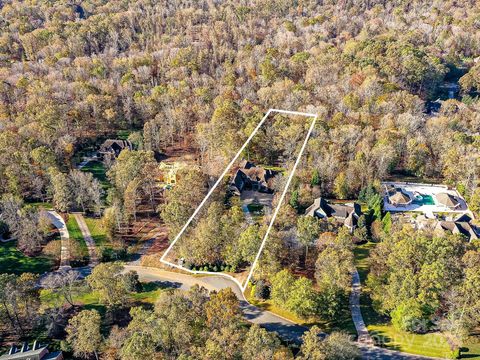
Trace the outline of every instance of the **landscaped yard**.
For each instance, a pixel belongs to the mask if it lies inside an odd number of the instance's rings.
[[[70,257],[72,266],[81,266],[85,265],[88,261],[89,257],[88,253],[88,249],[80,229],[74,216],[70,214],[66,223],[70,238]]]
[[[106,236],[105,230],[102,223],[102,220],[98,218],[85,217],[84,219],[87,226],[88,227],[92,237],[95,242],[96,246],[103,246],[107,245],[108,240]]]
[[[404,352],[432,357],[447,357],[451,351],[445,337],[439,333],[417,334],[408,333],[403,331],[396,330],[392,325],[388,323],[384,325],[374,325],[370,324],[367,326],[370,333],[377,343],[379,343],[387,347]]]
[[[106,175],[106,169],[102,162],[96,161],[89,161],[81,170],[83,171],[92,173],[94,177],[95,178],[99,181],[101,185],[104,190],[108,189],[110,186],[110,184]]]
[[[105,306],[100,303],[98,294],[90,290],[87,285],[83,286],[77,287],[78,291],[73,297],[73,302],[86,308],[94,308],[102,312],[105,312]],[[132,302],[139,302],[149,304],[154,304],[163,290],[164,288],[158,284],[154,283],[142,283],[142,291],[135,293],[131,293],[128,299]],[[65,300],[58,294],[54,294],[51,290],[45,289],[40,290],[40,298],[42,305],[46,307],[57,306]]]
[[[12,241],[5,243],[0,243],[0,273],[9,273],[20,274],[26,272],[36,273],[41,274],[53,269],[55,261],[51,258],[43,255],[32,257],[25,256],[23,253],[16,249],[16,242]]]

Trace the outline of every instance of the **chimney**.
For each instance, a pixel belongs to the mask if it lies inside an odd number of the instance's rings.
[[[24,342],[22,346],[21,351],[23,353],[28,351],[28,342]]]
[[[16,353],[17,349],[15,345],[12,345],[9,351],[9,355],[12,355]]]

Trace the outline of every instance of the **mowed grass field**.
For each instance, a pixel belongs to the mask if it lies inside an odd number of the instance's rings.
[[[95,242],[96,246],[105,246],[108,241],[106,235],[105,230],[102,223],[102,220],[99,218],[84,217],[85,223],[86,223],[92,237]]]
[[[102,162],[96,161],[89,161],[81,170],[85,172],[89,172],[92,173],[93,177],[97,179],[102,187],[102,188],[105,192],[110,186],[110,184],[106,175],[106,171],[105,167]]]
[[[105,305],[101,304],[99,295],[95,292],[90,290],[87,284],[85,283],[77,288],[77,292],[73,297],[73,301],[76,305],[84,307],[86,309],[95,309],[102,313],[105,313],[106,309]],[[155,283],[142,283],[142,290],[136,293],[132,293],[128,295],[128,300],[131,306],[138,303],[147,304],[154,304],[162,292],[166,289]],[[42,289],[40,292],[40,300],[43,307],[48,308],[54,306],[58,306],[65,303],[64,299],[61,295],[53,293],[50,289]]]
[[[88,249],[80,229],[76,220],[74,216],[70,214],[66,223],[67,228],[69,233],[70,241],[70,258],[73,266],[81,266],[85,265],[88,261],[89,257],[88,253]]]

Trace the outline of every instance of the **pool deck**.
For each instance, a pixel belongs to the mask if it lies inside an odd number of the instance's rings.
[[[435,204],[433,205],[421,204],[413,202],[411,204],[404,206],[397,206],[393,205],[388,202],[388,197],[386,193],[383,194],[384,202],[384,210],[391,212],[420,212],[426,214],[428,217],[435,213],[449,213],[462,214],[466,213],[470,215],[471,213],[466,202],[456,190],[450,189],[445,185],[406,183],[398,182],[382,182],[382,186],[387,185],[392,185],[397,188],[401,188],[403,192],[409,195],[413,200],[414,198],[413,194],[417,192],[421,195],[428,195],[432,197]],[[454,196],[459,201],[460,205],[459,207],[453,210],[438,203],[435,196],[440,193],[447,193]]]

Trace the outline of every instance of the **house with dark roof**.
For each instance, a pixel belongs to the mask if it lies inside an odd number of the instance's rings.
[[[111,139],[107,139],[100,147],[98,151],[98,157],[104,158],[109,157],[110,159],[114,159],[118,157],[121,151],[125,149],[133,150],[133,144],[129,140]]]
[[[10,349],[8,353],[0,356],[0,360],[62,360],[64,359],[63,355],[61,351],[49,352],[49,351],[46,345],[42,345],[36,340],[32,345],[32,347],[29,347],[29,344],[25,342],[21,348],[17,348],[14,344]]]
[[[459,234],[465,236],[469,241],[476,240],[480,238],[479,231],[476,227],[472,225],[472,219],[468,215],[464,214],[458,218],[452,221],[439,221],[436,225],[434,230],[437,234],[441,235],[445,233],[449,232],[453,234]]]
[[[313,216],[321,219],[333,217],[334,218],[345,226],[352,232],[357,226],[358,220],[362,213],[360,205],[356,203],[346,204],[332,204],[323,198],[317,198],[312,205],[307,208],[305,215],[308,216]]]
[[[272,193],[271,181],[278,173],[272,170],[257,166],[250,162],[245,160],[243,160],[235,172],[229,184],[229,190],[234,194],[239,196],[244,190],[251,190],[268,193]]]

